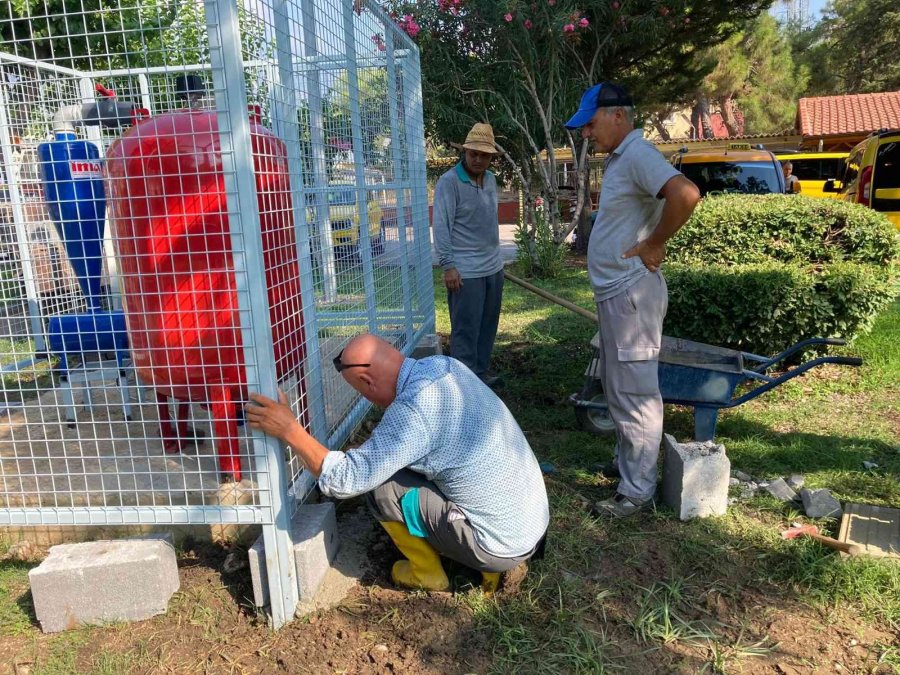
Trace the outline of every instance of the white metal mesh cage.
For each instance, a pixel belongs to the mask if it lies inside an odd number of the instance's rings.
[[[0,6],[0,349],[2,372],[0,435],[0,525],[254,523],[263,524],[275,624],[292,615],[288,518],[312,482],[276,442],[246,430],[241,412],[250,390],[275,397],[278,387],[287,392],[297,414],[323,444],[339,449],[368,409],[329,364],[353,334],[376,331],[408,354],[423,334],[434,330],[418,53],[413,43],[374,2],[358,15],[347,0],[2,0]]]

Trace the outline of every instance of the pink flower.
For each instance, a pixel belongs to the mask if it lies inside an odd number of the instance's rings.
[[[571,23],[570,23],[563,26],[563,32],[574,32],[575,30],[575,26]]]
[[[400,27],[413,39],[417,36],[421,29],[418,24],[412,16],[407,14],[403,16],[399,23]]]
[[[589,21],[586,17],[582,17],[578,22],[580,27],[583,28],[587,28],[589,25]]]
[[[529,30],[533,27],[533,23],[530,19],[526,19],[523,24],[526,29]]]
[[[504,15],[504,20],[507,22],[511,22],[513,19],[513,17],[511,13],[508,13]]]
[[[543,206],[544,202],[543,198],[538,196],[535,200],[535,207],[539,208]]]
[[[550,6],[555,6],[556,2],[556,0],[548,0],[549,7]]]
[[[620,3],[616,1],[615,1],[611,3],[611,5],[613,10],[618,10],[620,6]]]

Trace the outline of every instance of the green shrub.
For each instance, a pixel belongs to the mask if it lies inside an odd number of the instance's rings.
[[[705,199],[682,231],[671,241],[665,273],[669,284],[670,304],[665,327],[666,334],[763,354],[773,354],[809,336],[833,336],[851,339],[868,330],[875,318],[896,293],[896,263],[900,253],[900,237],[891,223],[881,214],[861,206],[829,200],[777,195],[767,196],[728,196]]]
[[[829,199],[818,199],[788,195],[747,196],[728,195],[703,199],[691,219],[669,244],[668,257],[672,262],[695,263],[745,264],[772,261],[787,263],[824,263],[843,260],[880,265],[888,264],[900,257],[900,235],[884,215],[862,206]]]
[[[852,338],[868,329],[878,312],[886,306],[892,296],[890,283],[886,271],[873,266],[839,262],[818,271],[814,268],[772,263],[733,266],[717,265],[686,265],[674,263],[666,266],[665,273],[669,288],[669,307],[664,330],[665,334],[767,355],[771,355],[807,337],[828,336]]]
[[[543,209],[536,209],[534,213],[535,217],[535,226],[532,233],[525,223],[519,223],[516,229],[514,237],[517,249],[517,267],[524,276],[550,279],[558,277],[564,269],[565,258],[568,246],[564,243],[557,243],[554,239],[553,233]]]

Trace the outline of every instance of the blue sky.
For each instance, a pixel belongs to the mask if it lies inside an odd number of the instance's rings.
[[[828,0],[810,0],[809,4],[811,16],[816,20],[820,19],[821,11],[826,5]]]

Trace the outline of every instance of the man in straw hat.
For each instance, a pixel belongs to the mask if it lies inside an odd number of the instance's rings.
[[[614,465],[605,473],[621,478],[615,496],[595,505],[600,514],[616,517],[629,516],[654,505],[659,449],[662,436],[663,406],[658,383],[658,363],[663,321],[668,305],[667,285],[659,268],[665,256],[665,244],[688,220],[701,196],[696,186],[671,166],[634,125],[633,101],[624,89],[610,82],[593,86],[583,94],[578,111],[564,125],[569,129],[581,129],[582,138],[592,140],[595,150],[607,154],[598,212],[588,245],[588,269],[597,307],[601,342],[600,377],[617,436]]]
[[[487,169],[497,152],[491,125],[477,122],[469,132],[463,145],[453,145],[463,151],[460,162],[438,180],[435,189],[432,229],[448,297],[451,326],[451,355],[466,365],[483,381],[490,386],[498,384],[500,379],[488,372],[499,320],[504,278],[499,239],[497,183],[493,173]]]

